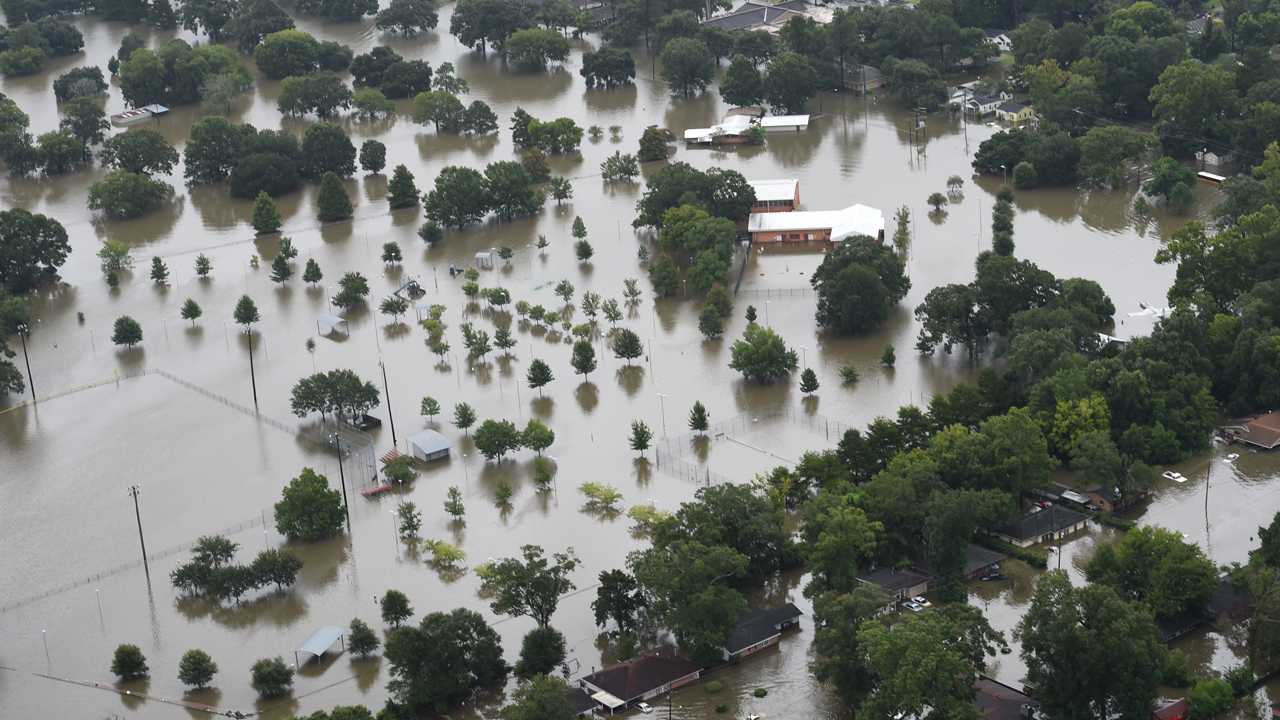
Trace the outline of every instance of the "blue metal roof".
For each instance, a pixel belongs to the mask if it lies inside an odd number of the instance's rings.
[[[334,643],[342,637],[343,631],[340,627],[326,626],[318,630],[300,646],[295,651],[295,663],[299,653],[310,653],[318,658],[328,651]]]

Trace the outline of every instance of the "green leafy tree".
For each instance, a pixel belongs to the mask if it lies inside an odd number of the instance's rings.
[[[588,87],[614,88],[632,82],[636,75],[634,59],[629,51],[603,45],[595,52],[586,52],[582,54],[580,73]]]
[[[1165,653],[1160,633],[1149,615],[1127,604],[1109,587],[1095,585],[1073,588],[1065,571],[1052,570],[1037,581],[1030,607],[1013,635],[1022,642],[1022,654],[1031,680],[1041,689],[1044,709],[1058,717],[1099,717],[1116,714],[1122,717],[1147,717],[1157,695]]]
[[[1163,157],[1147,168],[1152,174],[1152,179],[1142,185],[1143,192],[1152,197],[1163,197],[1168,205],[1173,206],[1178,186],[1193,187],[1196,181],[1194,171],[1181,165],[1171,157]],[[1179,212],[1186,209],[1182,207]]]
[[[633,632],[637,629],[638,614],[645,605],[645,600],[634,577],[625,571],[617,569],[613,569],[600,572],[596,599],[591,603],[597,625],[603,628],[611,618],[621,632]]]
[[[666,137],[660,129],[654,125],[645,129],[640,140],[640,146],[638,156],[640,162],[649,162],[668,159],[668,149]]]
[[[546,628],[556,609],[560,597],[576,587],[567,577],[579,563],[571,547],[563,553],[555,553],[550,559],[543,557],[543,548],[533,545],[526,545],[521,548],[523,558],[505,558],[492,565],[482,578],[482,591],[493,594],[494,599],[490,606],[494,613],[518,617],[528,615],[541,628]]]
[[[577,374],[583,374],[584,378],[588,376],[590,372],[595,370],[597,365],[594,346],[588,340],[579,340],[574,343],[571,359],[571,364]]]
[[[801,373],[800,386],[801,392],[810,395],[820,387],[815,373],[812,368],[807,368]]]
[[[207,277],[211,270],[211,263],[207,257],[202,253],[196,257],[195,268],[197,275],[203,278]]]
[[[629,439],[630,448],[642,454],[650,445],[653,435],[652,431],[648,427],[643,421],[633,420],[631,424],[631,433]]]
[[[113,329],[112,342],[117,345],[122,345],[131,350],[133,346],[141,342],[143,338],[143,332],[140,324],[130,316],[124,315],[116,319]]]
[[[251,666],[251,687],[263,697],[277,697],[286,693],[293,684],[294,668],[289,667],[281,657],[260,659]]]
[[[337,175],[332,172],[326,172],[323,177],[317,199],[318,211],[318,216],[321,221],[327,222],[345,219],[354,214],[349,195]]]
[[[891,308],[905,297],[911,286],[910,280],[905,276],[905,266],[896,253],[869,238],[857,237],[843,243],[833,252],[826,255],[810,281],[818,296],[818,308],[814,317],[820,325],[845,333],[867,332],[885,321]]]
[[[660,58],[663,68],[661,75],[672,91],[686,97],[700,93],[710,84],[713,78],[716,64],[705,43],[700,40],[689,38],[678,38],[673,40],[662,49]],[[644,160],[644,150],[642,141],[642,160]]]
[[[488,418],[480,424],[474,437],[474,442],[477,449],[488,461],[498,457],[499,463],[506,452],[517,450],[522,446],[522,436],[515,424],[507,420],[496,421]]]
[[[254,51],[265,37],[277,32],[291,29],[295,26],[291,17],[277,4],[270,0],[249,0],[236,3],[232,16],[223,29],[228,38],[236,40],[242,51]],[[152,1],[151,10],[154,14],[159,6],[168,9],[168,15],[174,15],[167,0]],[[161,29],[167,29],[176,25],[176,19],[166,27],[159,18],[151,20],[152,25]]]
[[[92,157],[91,146],[103,144],[105,137],[105,132],[110,126],[103,109],[93,98],[84,95],[71,98],[63,111],[64,116],[60,121],[59,127],[65,133],[81,142],[81,152],[80,159],[86,161]]]
[[[461,500],[460,492],[456,486],[451,486],[447,492],[447,497],[444,506],[445,511],[451,515],[456,519],[460,519],[465,513],[465,507]]]
[[[476,420],[476,416],[475,411],[466,402],[455,404],[453,424],[460,429],[466,430],[474,424]]]
[[[408,597],[403,593],[394,589],[389,589],[380,600],[381,616],[383,622],[388,624],[395,628],[399,627],[412,616],[413,610],[410,606]]]
[[[561,176],[552,176],[549,181],[549,190],[552,197],[556,200],[558,205],[564,200],[572,198],[573,194],[572,186],[569,180]],[[544,238],[539,241],[544,244],[539,247],[545,247],[545,240]]]
[[[502,44],[502,56],[521,70],[541,70],[551,61],[563,61],[567,59],[570,47],[568,40],[556,30],[547,28],[529,28],[516,31]]]
[[[67,234],[61,223],[55,219],[19,208],[0,211],[0,287],[12,294],[27,292],[54,278],[58,268],[64,264],[71,250]],[[128,246],[108,239],[99,253],[104,271],[123,267],[128,264]]]
[[[101,210],[106,216],[116,219],[127,219],[140,216],[151,210],[173,190],[169,185],[152,179],[146,175],[132,173],[122,169],[110,171],[102,180],[93,183],[90,187],[88,197],[88,206],[90,210]]]
[[[540,420],[532,417],[522,432],[520,441],[522,446],[535,450],[539,455],[555,441],[555,433]]]
[[[570,720],[575,714],[574,708],[565,695],[568,685],[565,681],[552,675],[542,674],[535,674],[518,684],[511,697],[511,703],[502,709],[498,716],[502,720]],[[532,636],[532,631],[525,640]]]
[[[777,114],[796,114],[803,113],[805,104],[816,95],[820,83],[819,76],[808,58],[793,52],[784,52],[777,55],[769,61],[768,72],[763,81],[761,93]]]
[[[564,660],[566,652],[566,642],[562,633],[551,627],[537,627],[524,636],[519,660],[515,667],[515,675],[526,679],[545,675],[555,670]]]
[[[616,358],[627,360],[628,366],[633,359],[643,356],[644,352],[642,341],[636,333],[626,328],[620,329],[613,342],[612,347]]]
[[[679,284],[678,272],[671,256],[664,252],[660,252],[654,262],[650,264],[649,272],[654,291],[660,296],[666,296],[676,292]]]
[[[347,647],[353,653],[360,655],[363,660],[380,647],[380,641],[369,625],[359,618],[354,618],[350,623]]]
[[[765,93],[763,80],[755,63],[741,54],[735,54],[720,84],[719,91],[725,102],[735,106],[753,106],[759,104]]]
[[[533,26],[532,18],[517,4],[511,0],[465,0],[458,4],[451,19],[449,32],[464,45],[483,54],[488,49],[501,50],[506,40],[519,30]]]
[[[53,87],[56,100],[61,103],[70,102],[80,97],[93,98],[106,92],[109,86],[104,79],[101,69],[96,66],[72,68],[54,80]]]
[[[437,612],[427,615],[417,627],[410,626],[394,632],[387,642],[384,655],[390,667],[391,679],[387,687],[396,702],[416,708],[433,708],[439,705],[447,706],[466,698],[472,688],[491,684],[505,677],[509,669],[505,663],[499,635],[488,625],[480,614],[460,607],[450,613]]]
[[[99,160],[106,166],[140,174],[170,174],[179,160],[178,152],[166,142],[163,135],[159,131],[149,128],[142,128],[115,135],[105,141],[98,155]]]
[[[355,173],[357,150],[340,126],[332,123],[320,122],[307,126],[301,145],[302,161],[299,170],[303,176],[315,180],[321,179],[328,172],[332,172],[341,178],[349,178]]]
[[[252,224],[256,233],[260,235],[278,232],[282,224],[282,218],[276,207],[274,200],[264,191],[260,191],[254,203]]]
[[[1127,162],[1135,161],[1142,157],[1152,145],[1154,141],[1151,135],[1133,131],[1120,125],[1102,126],[1092,127],[1080,141],[1079,146],[1081,154],[1079,166],[1081,174],[1096,184],[1120,185],[1123,180]]]
[[[352,98],[353,115],[357,118],[371,120],[393,116],[395,112],[395,102],[389,99],[380,91],[369,88],[365,88],[355,93]]]
[[[396,32],[407,37],[436,27],[438,23],[438,16],[432,3],[427,0],[392,0],[388,6],[378,11],[375,21],[375,27],[380,30]]]
[[[533,179],[521,164],[513,161],[501,161],[489,164],[486,168],[484,181],[488,196],[487,201],[487,209],[492,211],[500,218],[504,219],[536,213],[545,201],[545,195],[532,187]]]
[[[194,299],[188,298],[181,307],[181,318],[185,320],[191,320],[194,328],[195,321],[203,314],[202,309]]]
[[[391,208],[395,209],[412,206],[418,202],[420,194],[414,182],[414,177],[404,164],[395,166],[392,177],[388,184],[388,198]]]
[[[208,685],[218,671],[218,666],[207,653],[198,649],[193,649],[186,652],[180,660],[178,678],[182,683],[200,689]]]
[[[814,614],[824,622],[818,630],[814,642],[814,648],[819,657],[814,667],[815,677],[821,682],[830,681],[846,707],[859,708],[873,690],[873,679],[867,666],[866,649],[859,642],[859,630],[867,623],[873,620],[889,601],[879,588],[860,584],[847,593],[826,593],[814,599]]]
[[[450,166],[441,170],[436,179],[434,189],[429,192],[424,200],[427,216],[442,225],[459,228],[481,219],[488,210],[489,198],[485,178],[478,172],[472,169],[454,166]]]
[[[719,313],[714,306],[708,303],[703,308],[699,315],[698,326],[699,331],[708,339],[713,338],[724,332],[724,328],[723,321]]]
[[[102,242],[102,247],[98,249],[98,257],[103,273],[112,270],[121,270],[128,267],[133,267],[133,257],[129,255],[129,246],[113,238],[108,238]],[[200,258],[196,258],[197,272],[199,271]],[[6,247],[6,251],[13,252]],[[15,209],[8,212],[16,212]],[[22,219],[21,214],[18,219]]]
[[[294,584],[304,564],[300,557],[292,550],[288,548],[282,549],[270,549],[260,552],[249,568],[252,577],[257,585],[261,586],[274,583],[279,591]]]
[[[382,143],[376,140],[371,139],[365,141],[362,145],[360,151],[360,165],[366,172],[374,174],[380,173],[386,164],[386,146]]]
[[[1218,584],[1218,570],[1195,544],[1185,542],[1179,534],[1160,527],[1142,526],[1130,531],[1118,546],[1102,545],[1086,567],[1086,576],[1090,582],[1111,587],[1124,599],[1140,603],[1158,616],[1167,617],[1202,611]]]
[[[282,492],[283,499],[275,505],[274,515],[277,531],[288,537],[312,541],[328,538],[340,531],[345,519],[342,495],[339,491],[330,489],[327,478],[305,467],[299,476],[292,479]]]
[[[145,657],[138,646],[130,644],[119,644],[115,651],[110,669],[112,673],[116,675],[123,681],[130,681],[147,675],[149,670]]]
[[[767,382],[787,375],[799,362],[794,350],[788,349],[783,341],[774,331],[754,325],[749,325],[744,331],[742,339],[736,341],[731,348],[731,361],[728,367],[740,371],[747,378]]]
[[[323,273],[318,264],[313,258],[308,258],[302,277],[303,281],[307,283],[311,283],[313,287],[323,279]]]
[[[382,314],[391,316],[393,319],[397,319],[401,316],[406,314],[409,308],[409,303],[407,299],[396,295],[385,297],[380,304],[379,309]]]

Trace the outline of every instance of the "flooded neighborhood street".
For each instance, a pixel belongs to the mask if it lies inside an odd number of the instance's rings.
[[[729,106],[716,93],[680,100],[651,77],[652,57],[636,47],[637,83],[617,90],[586,90],[578,72],[580,53],[600,45],[596,34],[574,42],[570,61],[545,73],[518,73],[496,54],[474,54],[446,33],[453,6],[444,5],[439,30],[409,39],[379,35],[371,21],[338,24],[301,16],[298,28],[361,52],[386,43],[407,59],[447,62],[499,116],[500,132],[479,138],[437,133],[410,120],[412,100],[401,100],[389,121],[340,121],[356,145],[372,137],[387,145],[388,166],[405,163],[425,191],[444,166],[520,159],[507,129],[517,105],[540,119],[571,117],[582,127],[622,125],[622,139],[584,139],[579,154],[550,157],[552,173],[572,180],[574,197],[529,217],[449,231],[435,248],[419,240],[422,206],[391,212],[385,200],[388,172],[343,181],[356,209],[352,220],[324,225],[316,219],[316,183],[277,199],[286,237],[326,275],[317,286],[269,279],[277,239],[253,237],[251,201],[229,198],[227,184],[184,186],[181,164],[167,180],[176,192],[158,211],[130,221],[104,221],[86,208],[87,187],[106,173],[99,167],[53,178],[0,177],[0,205],[47,214],[65,224],[73,249],[56,282],[27,295],[32,327],[27,346],[36,396],[94,385],[19,408],[31,395],[0,399],[0,718],[207,717],[205,713],[40,677],[108,682],[112,651],[120,642],[140,645],[154,672],[126,688],[278,719],[349,703],[381,708],[389,678],[384,658],[343,654],[301,666],[289,701],[260,700],[247,681],[254,659],[285,658],[318,628],[362,618],[383,636],[376,599],[391,587],[407,593],[416,616],[463,607],[482,613],[502,636],[506,660],[513,664],[533,620],[494,615],[479,595],[475,565],[535,543],[551,554],[572,547],[582,562],[552,621],[566,636],[574,679],[613,662],[617,653],[593,622],[596,577],[650,542],[624,513],[638,503],[673,511],[700,486],[659,467],[653,449],[637,454],[626,445],[632,420],[644,420],[659,438],[685,435],[693,401],[705,404],[713,424],[741,415],[753,423],[737,440],[711,439],[705,454],[681,458],[738,483],[837,443],[837,435],[778,415],[754,420],[752,413],[779,402],[854,428],[976,378],[981,366],[960,355],[921,356],[914,349],[919,326],[912,311],[936,285],[972,281],[976,253],[991,246],[991,207],[1002,178],[972,174],[972,154],[997,128],[933,114],[923,148],[911,145],[898,97],[826,93],[811,102],[808,130],[772,133],[764,146],[725,151],[678,147],[671,160],[735,170],[750,180],[796,178],[806,208],[821,211],[861,203],[883,211],[891,233],[894,210],[906,205],[914,215],[908,261],[912,290],[880,328],[864,336],[834,336],[816,327],[810,277],[823,259],[822,247],[737,251],[730,278],[742,278],[723,337],[705,341],[697,326],[702,300],[691,287],[654,302],[639,247],[657,252],[656,235],[631,228],[644,182],[604,184],[598,165],[616,150],[634,152],[645,127],[655,124],[676,133],[717,123]],[[1163,240],[1192,217],[1207,218],[1220,192],[1200,183],[1189,215],[1133,213],[1134,182],[1116,191],[1045,187],[1016,193],[1016,254],[1057,276],[1095,279],[1115,302],[1117,338],[1149,334],[1154,318],[1125,316],[1147,302],[1163,306],[1176,268],[1152,261]],[[383,388],[379,427],[371,431],[377,456],[405,445],[405,435],[431,427],[455,443],[450,459],[421,465],[415,479],[378,498],[360,496],[375,483],[344,466],[351,529],[325,542],[285,541],[270,516],[284,486],[306,466],[340,484],[337,455],[289,429],[323,434],[316,419],[292,415],[289,394],[298,378],[344,367]],[[1174,468],[1187,482],[1160,481],[1153,498],[1127,518],[1180,532],[1220,566],[1243,561],[1280,505],[1280,457],[1244,452],[1233,464],[1219,447]],[[725,702],[732,717],[839,718],[852,716],[812,675],[813,607],[801,594],[809,576],[792,570],[746,591],[753,605],[795,602],[806,615],[775,649],[717,672],[671,697],[672,718],[705,718]],[[624,279],[636,278],[645,292],[618,323],[641,336],[647,355],[629,363],[614,358],[605,337],[593,335],[600,366],[585,379],[572,371],[568,337],[471,304],[449,269],[475,266],[477,253],[511,246],[515,257],[481,270],[480,284],[558,311],[558,281],[623,302]],[[306,562],[296,586],[223,604],[182,596],[168,581],[194,539],[231,528],[243,563],[263,549],[288,545]],[[534,486],[532,450],[486,463],[468,434],[447,422],[460,401],[474,406],[479,419],[541,420],[554,431],[555,487],[543,493]],[[807,399],[793,382],[747,383],[726,365],[749,306],[814,368],[822,387]],[[72,66],[107,63],[129,26],[77,17],[87,47],[39,75],[0,79],[0,90],[27,111],[36,135],[57,126],[51,80]],[[1005,582],[970,582],[970,599],[1007,639],[1028,605],[1039,570],[1010,560]],[[432,355],[413,311],[396,323],[376,312],[376,303],[412,277],[427,291],[414,302],[443,304],[448,356]],[[319,335],[316,321],[343,272],[356,270],[370,279],[370,300],[348,314],[349,334]],[[300,134],[305,124],[276,111],[280,82],[258,77],[228,119]],[[421,542],[399,539],[393,513],[402,498],[424,513],[421,537],[457,544],[468,556],[458,569],[429,564]],[[1176,640],[1196,673],[1235,666],[1239,650],[1207,627]],[[466,320],[493,333],[494,318],[511,322],[517,346],[469,362],[458,327]],[[1060,562],[1078,584],[1096,546],[1117,540],[1116,531],[1094,525],[1062,546]],[[183,694],[176,663],[192,647],[206,650],[221,667],[212,688]],[[248,293],[262,312],[251,339],[259,412],[285,429],[236,407],[254,408],[247,339],[231,318],[235,302]],[[95,254],[107,237],[129,243],[137,264],[108,289]],[[191,104],[152,122],[179,151],[203,110]],[[590,508],[576,488],[586,480],[613,484],[624,496],[619,513]],[[448,713],[454,718],[495,718],[516,680]],[[129,352],[110,343],[112,321],[125,313],[141,322],[145,340]],[[963,198],[932,215],[925,201],[955,173],[964,178]],[[1027,671],[1016,653],[992,658],[988,674],[1017,686]],[[586,263],[575,259],[570,229],[576,215],[583,219],[596,254]],[[547,361],[556,378],[539,392],[523,381],[532,357]],[[169,553],[142,568],[138,530],[128,487],[135,485],[147,554]],[[449,486],[458,486],[467,512],[457,521],[441,509]],[[167,287],[147,279],[152,255],[171,269]],[[395,240],[404,250],[403,264],[383,264],[381,245]],[[418,413],[424,395],[445,409],[433,422]],[[187,297],[205,310],[193,324],[178,315]],[[508,507],[493,501],[500,478],[516,490]],[[198,279],[192,263],[201,252],[213,262],[209,278]],[[127,109],[113,80],[106,113]],[[898,349],[895,368],[879,365],[886,342]],[[840,368],[858,366],[862,379],[842,384]],[[1271,682],[1258,698],[1280,700],[1280,682]],[[155,32],[152,47],[176,35]]]

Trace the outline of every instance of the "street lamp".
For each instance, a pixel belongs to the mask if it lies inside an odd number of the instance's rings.
[[[660,393],[657,394],[660,399],[662,415],[664,435],[664,438],[666,434],[665,417],[665,399],[667,395]]]
[[[256,374],[254,368],[253,358],[252,335],[251,325],[245,324],[245,331],[248,336],[248,346],[251,371],[251,381],[255,406],[256,407],[258,403],[258,399],[256,393]]]
[[[652,304],[652,308],[653,330],[656,336],[656,308],[657,304],[655,299]]]
[[[687,299],[687,279],[684,279],[683,281],[684,299]]]
[[[766,300],[766,324],[767,328],[771,327],[769,320],[769,306],[771,301]]]
[[[1002,171],[1002,184],[1007,184],[1007,170],[1005,165],[1001,165],[1000,167]]]
[[[128,491],[129,495],[133,497],[135,504],[135,509],[144,564],[144,569],[149,579],[149,568],[140,518],[140,512],[138,504],[138,495],[140,488],[137,484],[129,487]]]
[[[330,308],[332,303],[330,298],[330,294],[334,288],[331,286],[326,287],[326,288],[326,309]]]
[[[396,434],[394,426],[394,419],[391,406],[390,395],[385,367],[385,364],[380,355],[378,363],[382,371],[384,383],[384,391],[386,392],[387,404],[387,411],[393,438],[393,448],[397,447],[397,443]]]
[[[36,396],[34,388],[27,349],[25,342],[25,336],[29,331],[29,327],[25,324],[21,324],[17,328],[19,334],[22,341],[23,352],[27,370],[28,380],[28,384],[31,391],[33,404],[36,404]]]

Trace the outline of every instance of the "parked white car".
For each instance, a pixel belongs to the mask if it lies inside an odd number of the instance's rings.
[[[1179,483],[1186,482],[1187,478],[1181,474],[1177,472],[1169,471],[1165,471],[1161,476],[1165,478]]]
[[[921,612],[924,610],[924,606],[914,601],[909,600],[903,602],[902,605],[904,608],[913,612]]]
[[[927,599],[922,596],[917,596],[910,598],[911,601],[925,608],[931,607],[931,603]]]
[[[637,703],[637,707],[642,713],[649,714],[653,712],[653,707],[648,704],[644,702]]]

